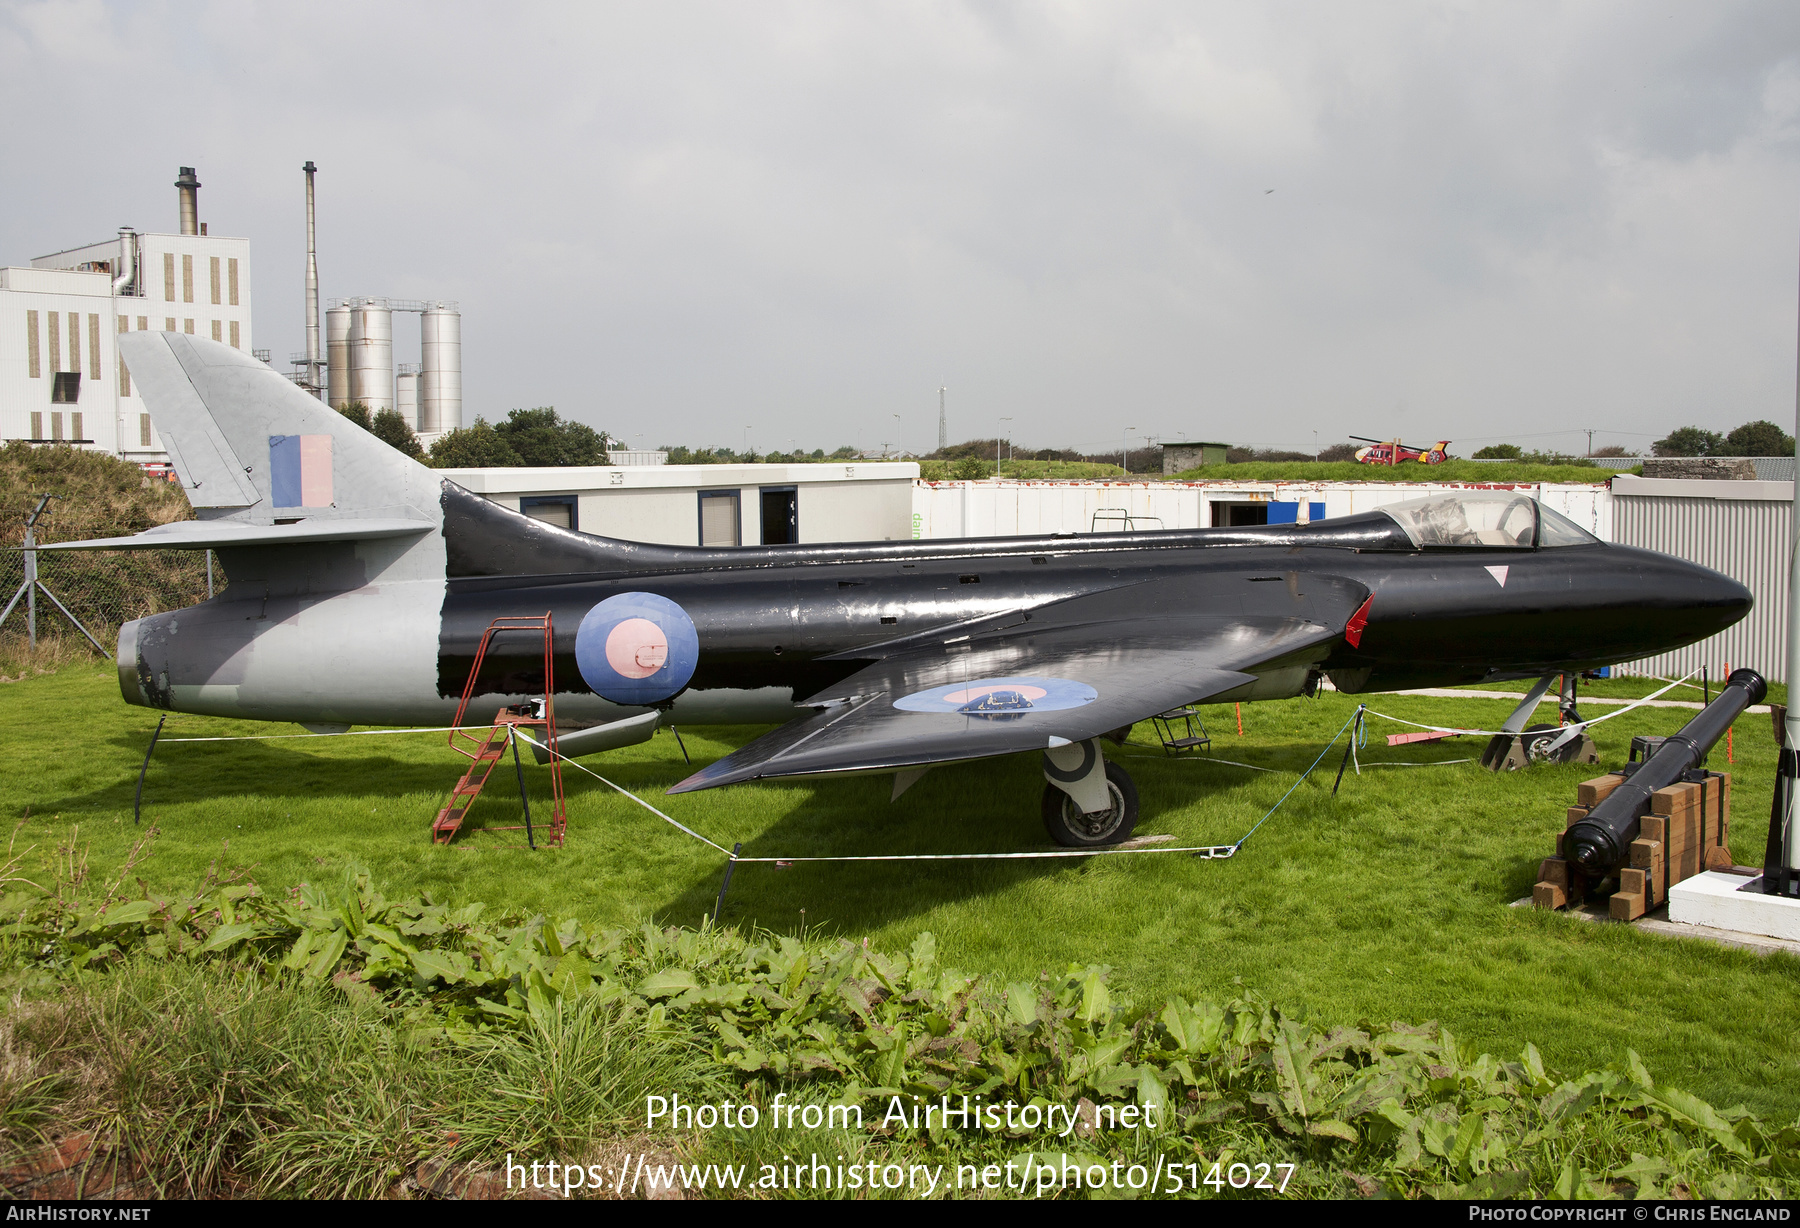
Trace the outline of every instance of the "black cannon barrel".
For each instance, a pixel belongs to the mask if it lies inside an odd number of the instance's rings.
[[[1638,835],[1641,811],[1652,792],[1680,781],[1687,772],[1697,767],[1742,711],[1766,697],[1766,681],[1753,669],[1735,669],[1717,697],[1677,733],[1665,739],[1660,749],[1564,834],[1565,855],[1592,878],[1604,877],[1625,860],[1630,844]]]

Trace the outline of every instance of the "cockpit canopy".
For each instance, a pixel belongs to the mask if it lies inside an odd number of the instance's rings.
[[[1597,544],[1598,539],[1529,496],[1507,491],[1456,491],[1430,495],[1384,506],[1380,510],[1397,522],[1417,549],[1470,548],[1515,550]]]

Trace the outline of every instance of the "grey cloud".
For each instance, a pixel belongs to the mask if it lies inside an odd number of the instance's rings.
[[[301,344],[300,161],[319,162],[324,292],[455,297],[464,303],[469,413],[546,403],[645,442],[755,439],[760,446],[883,442],[901,412],[908,447],[933,441],[937,385],[950,384],[954,435],[990,434],[1009,415],[1021,443],[1108,446],[1120,426],[1310,447],[1311,431],[1504,436],[1590,425],[1651,435],[1690,419],[1725,428],[1750,417],[1784,418],[1792,407],[1800,14],[1787,5],[938,5],[403,6],[399,5],[14,5],[0,13],[1,99],[22,122],[0,139],[18,175],[0,226],[7,261],[173,218],[173,168],[199,166],[205,217],[256,240],[256,341],[283,355]]]

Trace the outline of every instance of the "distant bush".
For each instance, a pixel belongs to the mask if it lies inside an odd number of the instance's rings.
[[[1795,455],[1795,440],[1771,422],[1759,420],[1738,427],[1726,436],[1723,455],[1750,457],[1786,457]]]
[[[1775,424],[1763,419],[1741,425],[1726,435],[1693,426],[1680,427],[1653,444],[1654,455],[1661,457],[1692,457],[1713,456],[1736,457],[1770,457],[1795,455],[1795,440]]]
[[[1523,455],[1522,449],[1518,445],[1508,444],[1496,444],[1481,448],[1472,454],[1472,459],[1520,459]]]
[[[509,444],[479,415],[471,426],[452,430],[435,440],[430,450],[429,463],[437,468],[472,468],[517,466],[523,463]]]

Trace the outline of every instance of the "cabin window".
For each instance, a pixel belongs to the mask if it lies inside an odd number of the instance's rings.
[[[56,372],[54,378],[51,401],[57,404],[74,404],[79,402],[81,378],[80,372]]]
[[[574,495],[543,497],[525,497],[520,499],[520,511],[531,518],[566,529],[578,530],[577,500]]]
[[[740,491],[707,491],[698,491],[699,523],[699,544],[703,547],[729,547],[741,544],[739,506]]]

